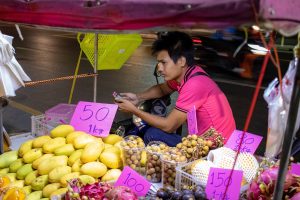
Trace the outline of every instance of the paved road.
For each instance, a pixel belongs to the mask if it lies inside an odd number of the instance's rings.
[[[22,33],[24,37],[24,41],[20,40],[14,27],[15,26],[0,24],[0,29],[3,33],[15,36],[13,45],[16,51],[16,58],[33,81],[41,80],[72,75],[74,72],[80,50],[75,33],[65,32],[59,32],[55,30],[45,30],[28,27],[21,27]],[[40,114],[59,103],[67,103],[68,101],[72,81],[61,81],[32,87],[21,88],[17,92],[17,96],[10,99],[10,105],[4,110],[4,125],[10,134],[30,131],[31,124],[30,119],[31,115],[35,115]],[[152,75],[155,61],[150,54],[151,40],[145,38],[142,44],[120,70],[108,71],[99,71],[97,101],[111,103],[112,99],[111,95],[113,91],[123,92],[126,91],[139,92],[155,83],[155,79]],[[217,70],[206,69],[224,92],[227,96],[232,108],[239,129],[243,128],[255,86],[255,82],[236,77]],[[267,106],[262,97],[263,89],[261,89],[258,100],[249,129],[250,132],[266,136],[267,126]],[[93,97],[93,82],[92,78],[78,79],[76,86],[72,103],[76,103],[80,100],[87,101],[92,101]],[[84,57],[81,61],[79,73],[83,73],[94,72],[88,60]],[[117,113],[116,121],[129,117],[128,115],[121,113]],[[263,153],[264,141],[258,151],[259,154]],[[176,99],[176,95],[174,95],[172,100]]]

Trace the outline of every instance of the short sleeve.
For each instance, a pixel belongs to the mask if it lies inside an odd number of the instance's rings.
[[[209,93],[207,87],[199,81],[195,81],[197,80],[197,78],[189,80],[181,89],[179,93],[178,99],[177,99],[175,108],[183,112],[187,112],[195,105],[197,109],[201,107],[206,101]]]

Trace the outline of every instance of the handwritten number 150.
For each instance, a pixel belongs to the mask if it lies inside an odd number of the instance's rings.
[[[216,176],[215,177],[215,173],[214,171],[211,175],[212,179],[211,177],[211,183],[209,183],[215,186],[215,187],[219,187],[223,185],[224,186],[226,187],[227,185],[231,185],[232,181],[232,178],[231,177],[227,177],[225,173],[223,172],[218,172]]]
[[[103,121],[107,116],[109,113],[109,108],[103,107],[102,107],[98,109],[95,114],[95,119],[99,121]],[[87,120],[88,120],[94,116],[94,111],[91,109],[87,107],[93,106],[91,105],[85,105],[83,109],[83,111],[82,113],[86,114],[85,115],[85,117],[81,116],[80,115],[80,119],[84,121]]]

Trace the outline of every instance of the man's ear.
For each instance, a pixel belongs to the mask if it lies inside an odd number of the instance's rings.
[[[186,58],[182,56],[180,57],[179,58],[177,62],[180,66],[184,67],[186,64]]]

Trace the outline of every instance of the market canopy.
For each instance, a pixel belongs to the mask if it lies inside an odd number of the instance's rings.
[[[260,22],[265,23],[286,35],[294,34],[299,30],[300,14],[299,9],[300,5],[300,1],[289,0],[285,0],[283,5],[282,0],[220,0],[216,1],[206,0],[89,0],[22,0],[1,0],[0,9],[0,20],[5,22],[20,23],[53,27],[76,29],[88,31],[105,30],[137,30],[153,28],[220,28],[224,28],[230,26],[237,26],[247,24],[251,25],[255,23],[254,6],[256,9]]]

